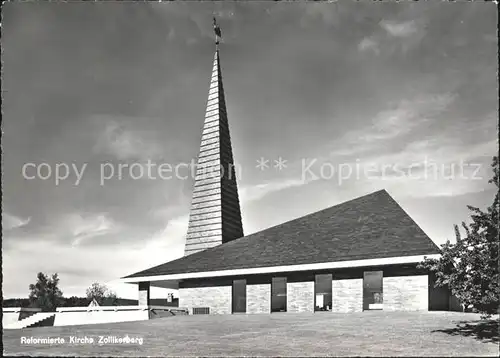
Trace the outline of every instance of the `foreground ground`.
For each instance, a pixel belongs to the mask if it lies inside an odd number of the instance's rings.
[[[85,326],[57,327],[45,327],[20,330],[3,331],[4,355],[12,355],[131,356],[231,356],[354,356],[498,356],[498,321],[481,321],[479,315],[470,313],[440,312],[410,313],[391,313],[382,311],[344,314],[321,313],[308,314],[237,315],[181,316],[138,322]],[[143,338],[143,344],[98,344],[99,336]],[[21,344],[22,337],[65,338],[65,344]],[[70,336],[94,338],[95,344],[81,344],[69,343]]]

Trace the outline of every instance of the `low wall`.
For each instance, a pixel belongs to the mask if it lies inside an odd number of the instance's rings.
[[[2,318],[2,326],[6,327],[5,326],[23,319],[28,317],[36,313],[41,311],[41,309],[37,308],[12,307],[3,307],[2,310],[3,315]]]
[[[55,317],[54,326],[82,325],[138,321],[147,320],[151,318],[169,317],[171,311],[175,314],[182,314],[183,310],[178,308],[174,308],[165,306],[109,306],[107,307],[72,307],[58,308]]]
[[[19,313],[11,312],[5,313],[7,312],[3,312],[2,321],[2,326],[4,327],[18,321],[19,319]]]

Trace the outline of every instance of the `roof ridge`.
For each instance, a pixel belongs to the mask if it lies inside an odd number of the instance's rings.
[[[239,240],[246,237],[257,234],[257,233],[287,224],[297,220],[327,211],[337,207],[365,199],[375,195],[376,194],[380,194],[385,193],[389,197],[395,201],[385,189],[381,189],[352,199],[347,200],[331,206],[300,216],[293,219],[288,220],[279,224],[274,225],[255,232],[244,236],[233,241]]]
[[[200,254],[198,253],[204,252],[215,249],[222,246],[226,247],[230,245],[229,244],[237,242],[243,239],[247,239],[252,236],[264,231],[279,227],[293,222],[298,220],[318,214],[337,207],[365,199],[366,199],[377,194],[379,195],[385,193],[389,197],[395,202],[397,203],[384,188],[376,191],[336,204],[323,209],[318,210],[314,212],[297,217],[281,223],[263,229],[243,236],[210,248],[205,249],[202,251],[197,252],[190,255]]]

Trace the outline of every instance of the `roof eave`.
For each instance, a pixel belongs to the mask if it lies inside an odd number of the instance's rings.
[[[398,264],[406,264],[423,262],[425,258],[439,258],[441,254],[431,254],[427,255],[422,255],[406,256],[383,258],[331,262],[297,265],[276,266],[249,268],[199,272],[191,272],[171,274],[128,277],[117,280],[121,283],[132,283],[152,281],[174,281],[187,279],[208,278],[246,275],[265,274],[283,272],[292,272],[316,270],[331,269],[353,268],[371,266],[382,266]]]

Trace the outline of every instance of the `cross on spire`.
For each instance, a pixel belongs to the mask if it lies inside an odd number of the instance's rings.
[[[217,47],[219,43],[219,39],[222,37],[220,28],[216,21],[216,19],[217,18],[213,17],[213,24],[215,35],[215,42]]]

